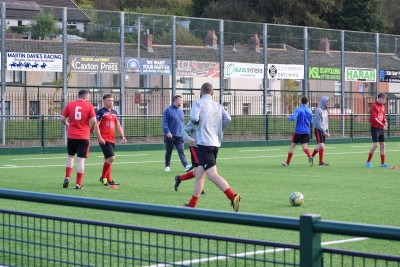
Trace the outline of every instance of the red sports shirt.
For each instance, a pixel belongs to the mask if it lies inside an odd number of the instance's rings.
[[[370,122],[371,126],[378,128],[383,128],[386,122],[386,118],[385,116],[386,112],[385,109],[385,105],[383,105],[377,101],[372,105],[370,113]]]
[[[73,139],[86,139],[86,140],[90,139],[90,118],[96,117],[93,105],[89,102],[87,102],[82,100],[78,100],[73,102],[69,102],[65,108],[62,114],[65,117],[69,119],[68,138]]]
[[[97,121],[99,121],[99,128],[102,138],[106,141],[113,143],[115,143],[115,126],[118,119],[117,118],[117,113],[114,109],[108,110],[108,109],[103,107],[103,108],[97,111],[96,116]]]

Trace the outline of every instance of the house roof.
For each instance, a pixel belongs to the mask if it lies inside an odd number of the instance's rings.
[[[67,7],[67,20],[77,22],[89,22],[90,20],[88,16],[81,10],[76,6],[72,0],[7,0],[0,0],[0,3],[5,1],[6,5],[6,17],[14,19],[31,19],[37,16],[37,15],[41,9],[47,12],[51,12],[57,20],[62,20],[62,13],[63,7]]]
[[[68,44],[67,50],[69,55],[98,56],[119,57],[120,43],[76,41]],[[58,41],[28,40],[16,40],[6,39],[6,51],[11,52],[42,53],[49,53],[62,54],[62,43]],[[273,48],[268,48],[268,64],[304,64],[304,52],[282,44]],[[219,50],[207,47],[181,46],[176,46],[176,56],[178,60],[188,60],[218,62],[220,57]],[[224,47],[224,60],[231,62],[263,63],[263,52],[257,52],[253,49],[247,46],[233,48],[231,44]],[[308,66],[323,67],[340,68],[340,51],[335,51],[325,52],[313,50],[309,50]],[[344,59],[345,61],[344,65],[350,67],[369,68],[375,68],[375,54],[370,52],[366,53],[360,52],[345,51]],[[145,48],[141,48],[140,53],[142,58],[171,58],[171,47],[166,45],[153,45],[153,52],[149,52]],[[387,53],[380,53],[379,58],[380,69],[399,70],[400,59],[393,54]],[[136,44],[125,44],[125,57],[135,57],[138,53]]]

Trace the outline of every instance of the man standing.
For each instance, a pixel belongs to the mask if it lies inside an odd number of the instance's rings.
[[[62,124],[66,125],[68,134],[67,147],[68,155],[66,163],[66,173],[62,188],[68,188],[71,174],[74,162],[75,154],[77,154],[77,164],[76,189],[83,189],[82,182],[85,160],[88,156],[89,148],[90,131],[96,130],[97,135],[99,136],[98,130],[96,126],[96,118],[93,105],[89,102],[89,92],[86,90],[80,90],[78,94],[78,100],[67,104],[60,118]]]
[[[309,100],[306,96],[303,96],[301,100],[301,105],[295,109],[294,114],[287,119],[290,121],[296,120],[296,124],[295,131],[292,136],[291,145],[289,149],[287,158],[286,162],[282,162],[282,166],[289,166],[291,159],[293,155],[296,144],[301,143],[303,152],[307,155],[310,166],[313,166],[313,159],[307,145],[310,141],[310,124],[312,120],[312,111],[308,108],[307,104]]]
[[[196,180],[194,191],[191,199],[186,206],[194,208],[196,205],[203,189],[205,174],[207,174],[208,178],[219,188],[223,191],[230,201],[234,211],[238,211],[241,198],[240,194],[235,194],[225,179],[217,173],[216,161],[219,148],[221,144],[224,129],[229,125],[231,118],[221,104],[219,104],[212,100],[213,92],[213,86],[209,83],[204,83],[201,88],[201,98],[193,103],[190,113],[190,119],[193,123],[198,125],[197,130],[197,139],[198,149],[199,165],[195,174]]]
[[[377,147],[379,142],[380,149],[381,163],[380,167],[384,167],[385,168],[389,167],[385,162],[386,158],[385,157],[385,149],[384,134],[384,130],[387,130],[388,124],[386,118],[385,103],[386,105],[386,94],[379,92],[377,101],[372,105],[370,112],[370,120],[369,120],[371,127],[371,135],[373,143],[372,147],[370,149],[367,161],[365,164],[368,168],[372,168],[371,162],[370,162]]]
[[[184,152],[184,140],[182,134],[182,130],[184,126],[184,114],[182,109],[180,108],[182,104],[182,97],[179,95],[175,95],[170,106],[164,110],[163,115],[162,121],[162,125],[164,133],[164,140],[166,145],[165,162],[165,171],[168,172],[170,171],[170,165],[173,148],[175,146],[178,152],[180,159],[185,171],[189,171],[191,167],[187,162]]]
[[[115,127],[122,139],[122,143],[127,143],[124,135],[123,130],[118,119],[116,110],[112,109],[113,105],[113,98],[111,94],[105,94],[103,97],[103,108],[97,111],[96,116],[97,122],[97,126],[99,129],[100,134],[98,138],[100,146],[102,150],[104,155],[105,161],[103,165],[102,174],[100,178],[100,182],[105,186],[110,185],[118,185],[111,177],[111,172],[112,164],[115,159],[115,153],[114,155],[115,145]]]
[[[314,117],[314,123],[316,140],[318,144],[318,145],[314,150],[312,154],[313,159],[318,152],[319,154],[319,166],[329,166],[329,164],[325,162],[324,161],[324,156],[325,140],[330,137],[330,135],[328,131],[328,113],[327,109],[329,105],[329,97],[325,96],[323,96],[320,101],[320,106],[316,109]]]

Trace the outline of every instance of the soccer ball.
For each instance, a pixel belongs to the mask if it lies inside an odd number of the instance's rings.
[[[301,206],[304,202],[304,197],[302,193],[298,192],[294,192],[290,195],[289,200],[290,204],[293,206]]]

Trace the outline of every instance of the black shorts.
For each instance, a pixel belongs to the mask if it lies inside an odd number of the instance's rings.
[[[297,144],[301,143],[299,144],[309,143],[310,141],[310,134],[305,134],[293,133],[291,142]]]
[[[100,146],[103,152],[104,156],[106,159],[111,157],[115,156],[114,152],[115,148],[115,144],[108,141],[106,141],[104,145],[102,144],[100,144]]]
[[[371,126],[371,135],[373,142],[385,142],[384,139],[384,132],[383,128],[378,128]]]
[[[90,145],[89,140],[81,139],[68,139],[67,142],[67,147],[68,155],[74,156],[76,153],[78,157],[82,158],[86,158],[88,157],[89,149]]]
[[[193,167],[198,167],[199,163],[198,154],[198,148],[193,146],[189,146],[190,151],[191,155],[191,163]]]
[[[323,131],[319,130],[320,129],[315,128],[315,134],[316,140],[318,144],[321,143],[325,143],[325,138],[326,140],[324,133],[323,135]]]
[[[198,150],[199,166],[201,166],[206,170],[216,165],[216,161],[219,147],[209,146],[204,146],[198,145]]]

